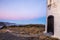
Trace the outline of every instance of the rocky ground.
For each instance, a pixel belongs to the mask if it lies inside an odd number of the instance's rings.
[[[5,33],[1,33],[0,36],[0,40],[39,40],[39,38],[37,37],[24,37],[18,36],[20,37],[10,34],[12,33],[7,32]]]
[[[47,36],[43,34],[44,28],[42,27],[37,28],[39,27],[8,27],[10,28],[1,29],[0,32],[0,40],[59,40],[56,38],[52,38]]]

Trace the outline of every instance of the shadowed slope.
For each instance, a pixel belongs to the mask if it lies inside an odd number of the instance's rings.
[[[38,40],[38,38],[30,37],[18,37],[14,35],[10,34],[12,33],[7,32],[5,33],[0,33],[0,40]]]

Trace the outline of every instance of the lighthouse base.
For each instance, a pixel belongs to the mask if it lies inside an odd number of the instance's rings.
[[[47,31],[42,32],[44,33],[44,35],[54,38],[60,39],[60,36],[58,35],[53,35],[50,33],[45,32]]]

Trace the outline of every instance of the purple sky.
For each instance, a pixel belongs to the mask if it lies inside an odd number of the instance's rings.
[[[0,0],[0,20],[11,20],[9,21],[13,20],[17,20],[15,21],[20,20],[20,21],[23,20],[30,20],[30,21],[35,19],[40,18],[46,17],[46,0]]]

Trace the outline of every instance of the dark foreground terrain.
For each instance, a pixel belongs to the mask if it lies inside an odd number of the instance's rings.
[[[12,33],[5,32],[7,33],[1,33],[0,36],[0,40],[39,40],[39,38],[37,37],[22,37],[18,36],[20,37],[10,34]]]
[[[45,27],[44,26],[40,26],[39,24],[39,26],[35,25],[26,25],[25,27],[21,27],[20,25],[19,27],[13,26],[15,27],[11,26],[13,27],[9,27],[1,29],[0,30],[0,40],[59,40],[56,38],[49,37],[43,34],[43,32],[45,29],[44,30]]]

